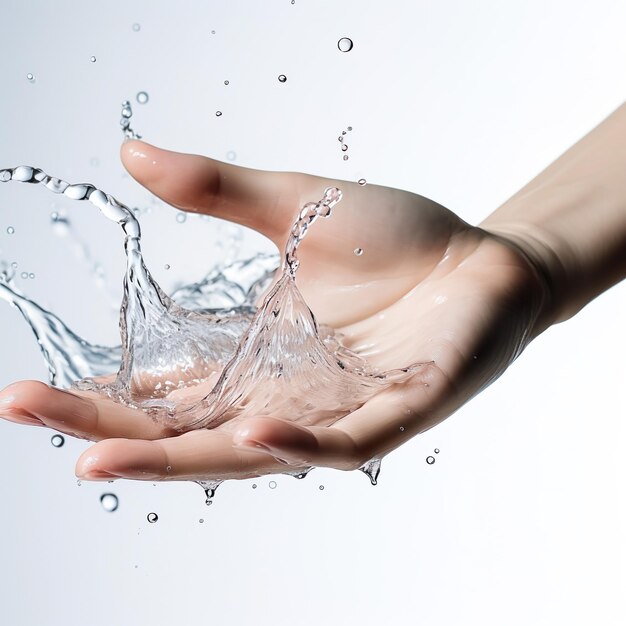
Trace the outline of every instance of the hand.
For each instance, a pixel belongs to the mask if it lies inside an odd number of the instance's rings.
[[[467,224],[445,208],[416,194],[377,186],[330,180],[301,174],[260,172],[214,161],[207,158],[164,151],[136,140],[122,145],[122,162],[137,180],[168,203],[182,209],[221,217],[258,230],[269,238],[282,250],[295,216],[303,204],[320,199],[326,186],[339,186],[344,196],[330,218],[316,222],[299,250],[300,266],[296,282],[318,320],[339,330],[346,344],[381,369],[399,368],[418,362],[429,363],[405,384],[392,386],[331,426],[304,427],[288,421],[265,417],[229,422],[213,430],[199,430],[181,434],[159,425],[144,413],[89,393],[65,392],[34,381],[15,383],[0,393],[0,415],[17,423],[44,425],[68,434],[96,441],[78,460],[76,474],[83,479],[108,480],[116,478],[204,480],[247,477],[314,466],[356,469],[372,458],[380,458],[417,434],[439,423],[501,374],[531,340],[545,328],[549,294],[539,266],[526,254],[522,238],[500,236]]]

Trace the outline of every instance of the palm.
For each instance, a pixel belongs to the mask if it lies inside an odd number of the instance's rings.
[[[528,332],[539,309],[537,279],[531,266],[513,245],[470,226],[443,207],[414,194],[376,186],[331,181],[303,175],[252,172],[202,159],[161,152],[133,141],[126,145],[124,157],[131,174],[176,207],[223,216],[261,231],[282,248],[297,210],[302,204],[319,199],[325,187],[336,184],[345,195],[330,219],[317,222],[300,248],[299,287],[318,320],[339,330],[346,344],[379,368],[390,369],[418,362],[430,363],[410,382],[390,388],[332,426],[304,428],[283,420],[260,417],[212,431],[194,431],[183,435],[163,429],[144,414],[90,395],[86,401],[36,383],[19,383],[11,387],[3,411],[10,420],[26,422],[31,416],[58,430],[100,442],[79,459],[77,472],[89,479],[124,477],[154,480],[159,478],[202,479],[246,476],[285,470],[284,459],[295,468],[321,464],[350,470],[383,455],[417,433],[441,421],[505,369],[530,338]],[[149,151],[158,158],[154,167],[145,166],[149,159],[131,157]]]

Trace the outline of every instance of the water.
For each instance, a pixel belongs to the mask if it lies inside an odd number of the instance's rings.
[[[435,458],[432,456],[428,456],[426,459],[427,464],[431,465],[435,463]]]
[[[287,81],[287,77],[284,75],[282,74],[278,76],[278,78],[279,82],[284,83]]]
[[[372,485],[374,486],[378,484],[377,483],[378,477],[380,473],[381,463],[381,459],[373,459],[361,466],[360,470],[368,476]]]
[[[119,506],[119,502],[118,498],[115,494],[111,493],[105,493],[101,495],[100,500],[102,506],[105,511],[109,512],[113,512],[117,510]]]
[[[139,23],[133,23],[132,28],[132,30],[136,32],[140,31],[141,27]]]
[[[130,125],[130,120],[133,114],[132,107],[130,101],[126,100],[127,101],[122,102],[122,107],[121,114],[120,125],[125,137],[128,139],[141,139],[141,135],[140,135],[133,130]]]
[[[149,97],[148,93],[144,91],[141,91],[136,94],[136,99],[139,104],[145,104],[149,101]]]
[[[89,60],[91,61],[89,62],[95,63],[97,59],[96,58],[95,56],[91,56]]]
[[[423,363],[385,372],[372,367],[361,357],[344,346],[331,327],[319,326],[295,284],[299,263],[297,249],[316,219],[329,218],[342,195],[338,188],[327,188],[319,201],[305,204],[294,221],[274,287],[256,304],[268,285],[277,261],[271,254],[218,267],[201,281],[181,288],[168,297],[154,280],[144,262],[141,251],[141,230],[135,213],[112,196],[89,184],[70,184],[31,166],[0,170],[0,182],[15,181],[37,185],[73,200],[89,202],[122,227],[126,257],[123,298],[120,310],[121,347],[94,346],[71,331],[59,318],[22,294],[13,283],[12,270],[0,266],[0,296],[18,309],[35,333],[48,367],[52,385],[96,392],[128,406],[145,411],[164,424],[181,432],[227,424],[229,428],[249,416],[272,416],[320,426],[332,424],[390,385],[407,380]],[[361,468],[375,485],[381,462],[375,459]],[[209,504],[219,482],[201,483]],[[126,101],[122,118],[129,121],[132,111]],[[113,381],[98,379],[118,371]]]
[[[363,252],[363,249],[361,248],[355,248],[353,252],[355,256],[362,256]]]
[[[277,485],[276,481],[272,481],[274,480],[270,481],[269,481],[268,485],[270,489],[276,489]]]
[[[337,45],[338,45],[339,50],[343,52],[348,52],[352,50],[353,46],[353,42],[350,38],[344,37],[339,40]]]
[[[158,515],[154,512],[152,512],[147,515],[147,521],[150,523],[156,523],[158,520]]]
[[[8,226],[6,230],[7,234],[11,235],[15,233],[15,228],[11,226]]]
[[[222,112],[218,110],[219,111],[216,111],[215,115],[218,117],[222,116]]]
[[[65,440],[63,436],[59,434],[56,434],[51,437],[51,443],[53,447],[59,448],[63,446],[65,442]]]

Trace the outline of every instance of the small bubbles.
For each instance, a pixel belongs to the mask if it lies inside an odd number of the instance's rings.
[[[362,178],[357,181],[360,186],[365,186],[367,183],[366,179]]]
[[[344,151],[344,152],[348,150],[348,145],[342,142],[341,150]]]
[[[169,473],[172,469],[171,465],[169,465],[166,467],[166,471]]]
[[[15,233],[15,231],[14,227],[10,226],[6,229],[7,234],[11,235]]]
[[[91,63],[95,63],[97,59],[96,58],[95,56],[91,56],[89,60],[90,60]]]
[[[255,483],[252,484],[252,489],[257,489],[257,484]]]
[[[229,80],[224,80],[224,85],[228,86],[229,84]]]
[[[119,505],[119,501],[117,496],[112,493],[105,493],[101,495],[100,500],[102,506],[105,511],[109,512],[113,512],[117,510]]]
[[[78,487],[80,487],[82,484],[82,482],[79,478],[76,482]]]
[[[426,459],[426,463],[430,465],[434,464],[435,462],[435,458],[432,456],[428,456]]]
[[[324,485],[322,484],[320,485],[319,486],[319,490],[322,491],[325,489]]]
[[[147,521],[152,524],[152,523],[156,523],[158,520],[158,516],[156,513],[152,512],[147,515]]]
[[[27,73],[26,78],[27,76],[27,80],[31,82],[35,82],[35,78],[33,74],[31,73]]]
[[[164,267],[165,270],[169,270],[171,268],[170,264],[165,264]]]
[[[187,214],[183,212],[179,212],[176,216],[176,220],[177,222],[182,224],[182,223],[186,222],[187,218]]]
[[[18,265],[18,263],[14,261],[14,262],[11,263],[11,268],[13,269],[17,269]]]
[[[346,161],[350,158],[349,157],[346,153],[343,157],[343,160]]]
[[[232,151],[227,152],[226,157],[228,161],[235,161],[237,157],[237,156],[236,152],[231,150]]]
[[[29,278],[30,279],[35,279],[35,274],[31,272],[31,274],[30,272],[28,276]]]
[[[400,426],[399,428],[400,432],[404,432],[405,431],[405,427],[404,426]]]
[[[347,129],[347,131],[352,131],[352,127],[350,126],[348,126]]]
[[[283,74],[282,74],[278,76],[278,81],[282,83],[285,83],[287,81],[287,77]]]
[[[141,25],[138,23],[133,23],[132,26],[132,30],[135,32],[139,32],[141,29]]]
[[[200,518],[199,521],[200,524],[203,524],[204,523],[204,519],[202,518]]]
[[[349,52],[353,47],[353,42],[350,38],[344,37],[338,41],[338,49],[342,52]]]
[[[56,434],[51,437],[51,443],[53,447],[58,448],[62,447],[64,445],[65,441],[65,440],[63,436],[59,434]]]
[[[211,34],[214,35],[216,34],[216,31],[215,30],[211,30]]]
[[[270,489],[274,489],[278,486],[277,485],[276,481],[272,481],[274,480],[270,481],[268,485]]]
[[[437,448],[435,448],[434,451],[435,454],[439,454],[440,450]]]
[[[21,275],[20,275],[22,279],[28,279],[29,276],[27,272],[22,272]]]
[[[140,104],[146,104],[149,100],[149,95],[146,91],[141,91],[136,94],[136,101]]]
[[[363,249],[361,248],[355,248],[353,252],[355,256],[362,256],[363,252]]]
[[[222,116],[222,112],[218,110],[218,112],[217,110],[215,114],[217,117],[221,117]]]

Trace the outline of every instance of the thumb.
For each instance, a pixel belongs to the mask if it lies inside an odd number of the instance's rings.
[[[201,156],[164,150],[142,141],[135,140],[125,142],[121,148],[121,161],[132,177],[154,194],[169,204],[183,210],[211,215],[232,221],[259,231],[280,245],[284,242],[300,203],[300,190],[303,181],[316,178],[301,174],[255,170],[232,165]]]

